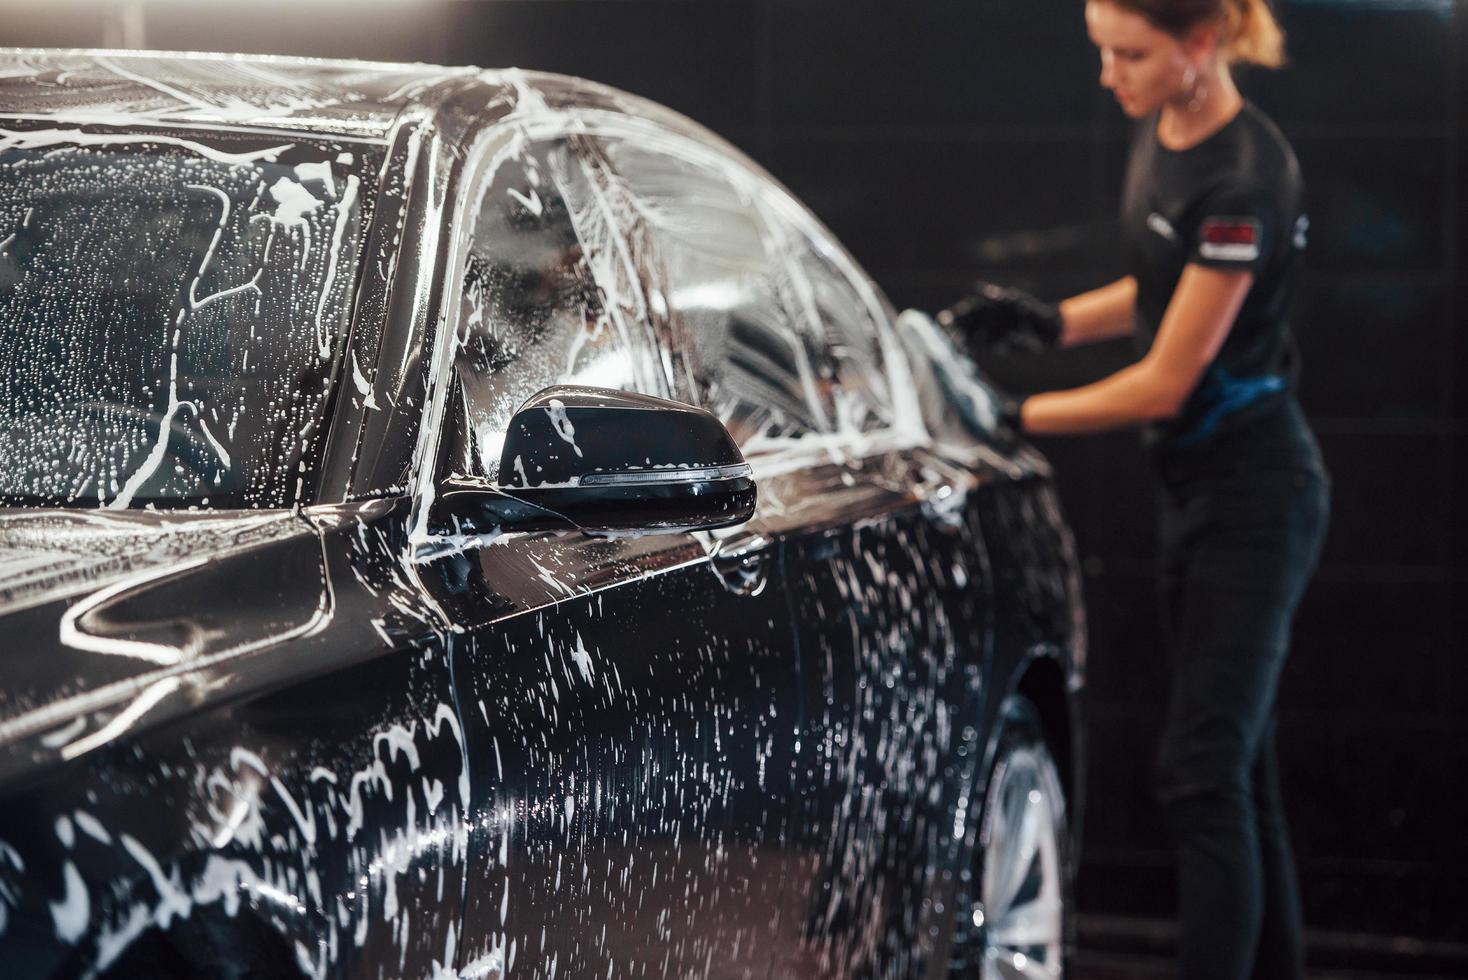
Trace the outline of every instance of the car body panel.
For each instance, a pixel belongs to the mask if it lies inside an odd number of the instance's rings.
[[[177,697],[185,683],[231,660],[319,629],[333,613],[319,539],[304,521],[289,512],[256,512],[243,515],[195,514],[173,520],[134,511],[116,514],[15,512],[0,516],[0,535],[7,572],[0,615],[5,615],[5,688],[0,707],[0,740],[7,750],[0,772],[15,773],[29,764],[17,745],[38,736],[63,759],[75,758],[117,730],[115,713],[145,697],[154,705],[166,692]],[[233,602],[218,606],[212,600],[220,594],[231,594]]]
[[[490,547],[512,553],[462,561],[465,579],[454,583],[453,615],[470,629],[487,618],[496,622],[456,656],[456,676],[469,744],[487,748],[474,759],[475,812],[482,815],[474,840],[462,944],[469,962],[502,963],[507,971],[593,976],[614,962],[619,976],[695,975],[717,961],[733,976],[764,976],[769,950],[748,947],[749,936],[770,933],[783,913],[784,870],[778,843],[788,832],[792,778],[787,737],[799,707],[795,660],[780,582],[747,596],[723,589],[704,555],[658,535],[639,545],[533,537]],[[519,559],[543,576],[568,582],[559,601],[534,612],[503,616],[488,580],[513,568]],[[604,570],[583,577],[577,566]]]
[[[957,769],[972,752],[985,677],[993,606],[984,530],[969,511],[934,512],[901,488],[934,482],[933,468],[899,453],[864,461],[875,472],[844,495],[855,518],[792,541],[787,562],[804,669],[803,686],[809,707],[801,732],[802,819],[796,847],[807,873],[798,877],[806,918],[801,958],[781,964],[781,975],[845,975],[855,963],[879,964],[884,975],[916,976],[943,950],[934,948],[935,911],[927,900],[945,875],[957,874],[954,815],[962,810]],[[820,469],[802,475],[820,479]]]

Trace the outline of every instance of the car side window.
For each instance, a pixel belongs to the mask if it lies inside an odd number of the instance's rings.
[[[895,425],[892,392],[881,340],[886,327],[885,317],[880,321],[850,274],[843,268],[839,248],[817,228],[791,220],[785,234],[797,258],[797,264],[810,288],[810,301],[823,333],[833,375],[832,393],[837,432],[866,434]],[[777,213],[772,220],[785,225],[784,217]]]
[[[629,140],[608,137],[601,144],[622,192],[617,208],[659,289],[672,342],[696,398],[719,416],[748,455],[754,441],[830,430],[832,402],[820,376],[817,353],[791,276],[777,264],[773,231],[751,196],[715,169],[698,166]]]
[[[448,466],[458,473],[495,480],[509,418],[529,397],[552,384],[578,384],[665,395],[667,386],[636,275],[631,272],[621,242],[599,204],[598,190],[570,138],[518,144],[522,149],[485,174],[475,193],[468,255],[463,267],[460,308],[456,323],[453,384],[448,422]]]
[[[748,457],[784,451],[804,436],[861,433],[887,424],[890,412],[875,319],[814,237],[769,202],[774,187],[731,161],[682,155],[664,144],[604,135],[597,144],[615,175],[616,207],[657,288],[673,348],[695,397],[724,421]]]

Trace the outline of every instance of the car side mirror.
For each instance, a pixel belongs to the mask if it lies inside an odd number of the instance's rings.
[[[429,530],[441,534],[580,529],[597,533],[652,533],[719,528],[747,521],[754,512],[757,494],[750,467],[719,418],[702,409],[641,394],[577,386],[553,386],[532,397],[511,419],[503,448],[498,483],[454,475],[439,482]]]

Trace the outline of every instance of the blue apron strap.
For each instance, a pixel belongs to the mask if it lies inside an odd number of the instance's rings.
[[[1198,443],[1213,433],[1222,419],[1268,395],[1285,390],[1288,380],[1282,375],[1266,375],[1244,378],[1235,377],[1217,366],[1210,368],[1205,379],[1205,400],[1202,414],[1189,430],[1175,438],[1168,440],[1173,447],[1185,447]]]

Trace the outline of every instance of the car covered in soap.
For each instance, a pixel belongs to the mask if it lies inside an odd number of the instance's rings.
[[[1060,976],[1082,771],[1078,716],[1085,640],[1073,550],[1044,458],[988,426],[983,381],[928,319],[896,311],[812,214],[740,152],[679,114],[602,85],[532,72],[193,55],[12,51],[0,53],[0,951],[6,977],[232,975],[628,977]]]

